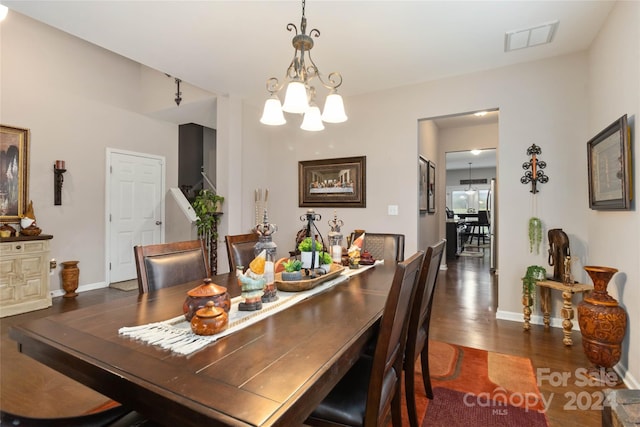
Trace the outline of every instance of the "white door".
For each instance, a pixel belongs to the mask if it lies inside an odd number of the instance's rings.
[[[143,154],[120,152],[110,152],[109,157],[109,238],[110,248],[109,253],[110,283],[133,279],[137,277],[133,246],[162,243],[164,226],[163,228],[164,201],[163,197],[164,159],[156,156],[147,156]]]

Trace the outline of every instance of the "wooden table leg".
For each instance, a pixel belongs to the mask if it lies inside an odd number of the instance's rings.
[[[526,286],[522,288],[523,290],[522,302],[523,306],[524,322],[523,329],[527,331],[530,330],[530,319],[532,311],[531,307],[532,305],[532,299],[530,294]]]
[[[567,291],[562,292],[563,302],[563,307],[561,311],[562,316],[564,320],[562,321],[564,337],[563,340],[564,345],[569,346],[573,345],[571,334],[573,325],[572,320],[574,316],[574,313],[572,305],[572,293]]]
[[[544,287],[540,287],[540,306],[543,313],[543,318],[545,329],[548,329],[550,326],[551,299],[551,289]]]

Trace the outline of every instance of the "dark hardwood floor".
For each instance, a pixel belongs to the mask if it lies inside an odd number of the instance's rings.
[[[573,331],[573,347],[565,347],[562,343],[562,330],[557,328],[546,330],[540,325],[532,325],[530,332],[523,332],[522,323],[496,320],[498,277],[489,273],[488,258],[463,258],[448,263],[448,269],[441,271],[432,314],[431,338],[460,345],[531,358],[534,369],[541,369],[556,378],[560,375],[571,375],[564,385],[539,379],[539,388],[549,403],[547,414],[551,426],[601,426],[601,416],[598,404],[604,387],[585,385],[576,377],[576,369],[590,366],[583,352],[579,331]],[[10,412],[39,417],[51,417],[79,414],[99,406],[109,399],[18,353],[16,344],[7,336],[10,326],[24,321],[120,298],[131,293],[115,289],[108,288],[82,293],[74,299],[55,298],[52,308],[1,319],[0,380],[0,407]]]

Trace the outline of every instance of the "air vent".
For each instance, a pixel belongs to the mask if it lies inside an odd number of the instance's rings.
[[[505,44],[504,48],[505,52],[522,49],[552,42],[560,21],[554,21],[525,29],[506,32],[505,35]]]

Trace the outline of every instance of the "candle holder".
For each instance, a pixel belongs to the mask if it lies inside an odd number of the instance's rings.
[[[54,174],[54,205],[58,206],[62,204],[61,201],[61,193],[64,179],[62,175],[66,172],[65,165],[64,161],[57,160],[53,166]]]

